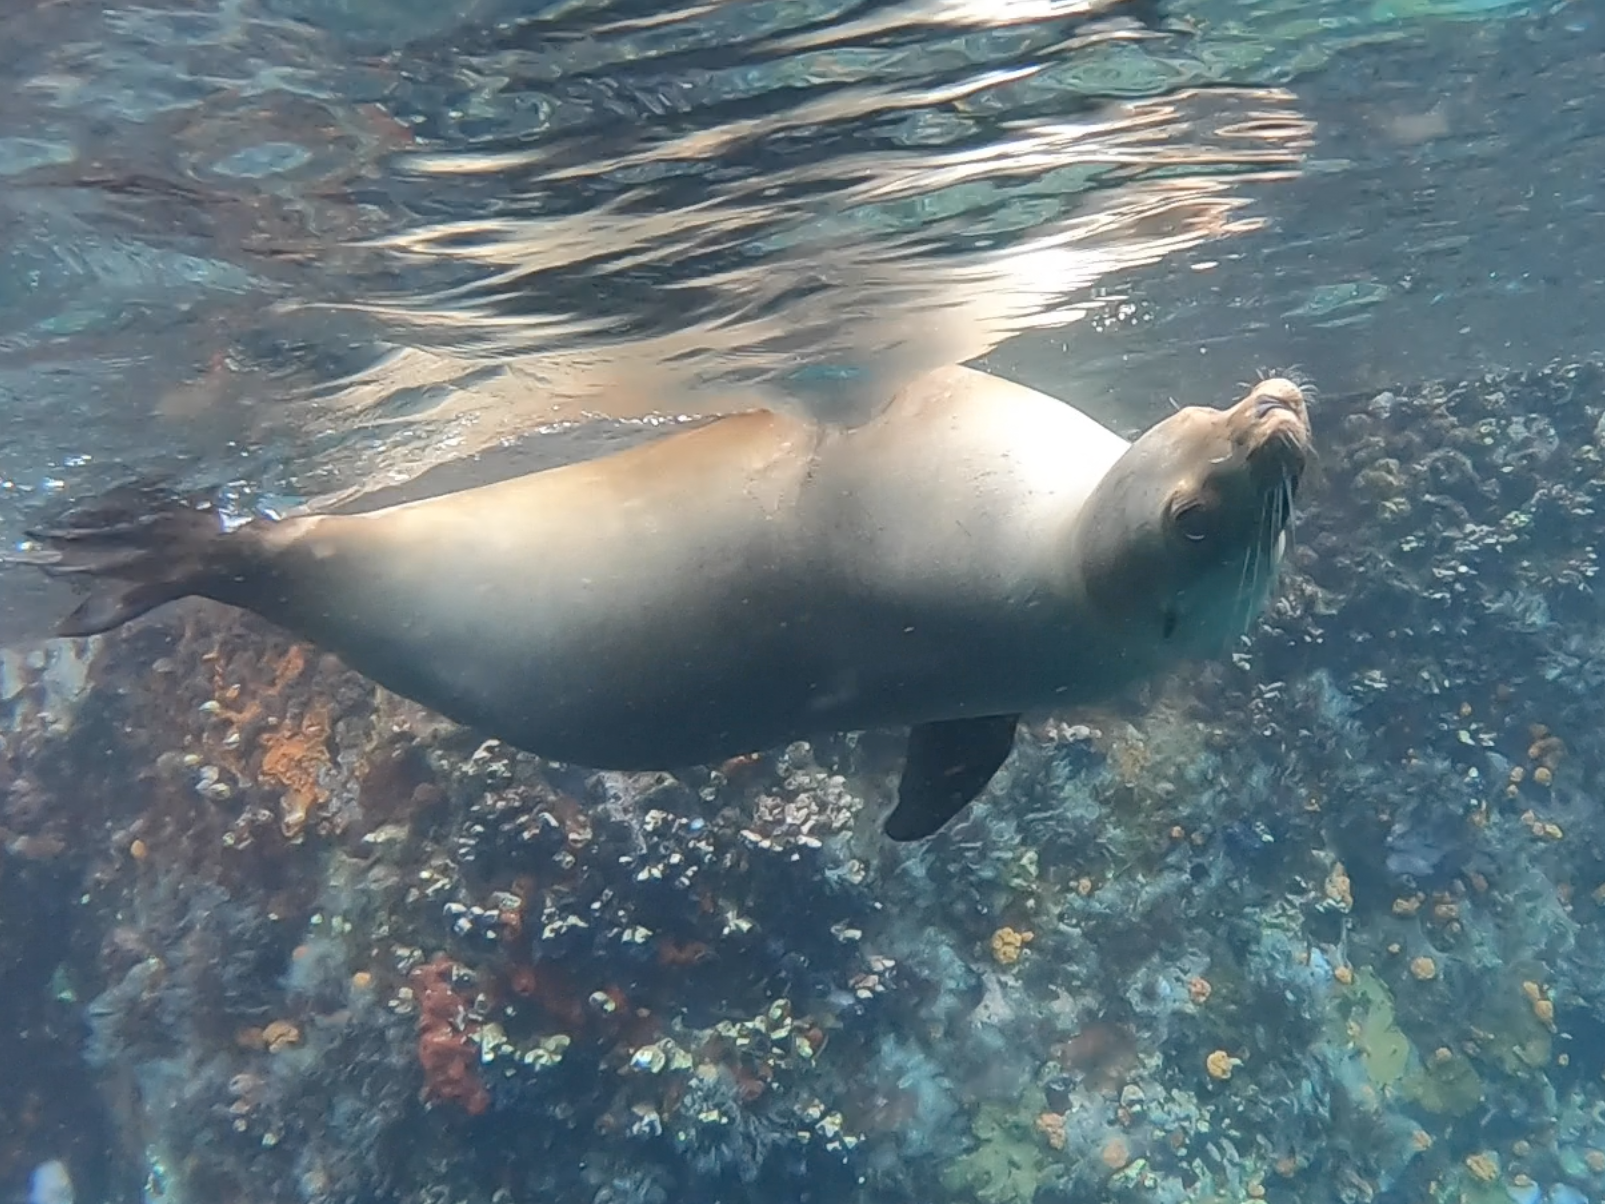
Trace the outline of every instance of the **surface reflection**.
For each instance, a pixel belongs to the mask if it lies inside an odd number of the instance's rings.
[[[517,198],[517,214],[430,224],[382,240],[388,250],[452,266],[463,281],[426,293],[399,293],[360,305],[364,313],[413,330],[409,343],[430,353],[398,356],[344,384],[332,404],[382,416],[398,390],[437,389],[428,410],[437,416],[481,415],[478,439],[495,439],[544,423],[600,412],[614,417],[714,412],[750,404],[802,407],[823,418],[850,420],[874,408],[908,375],[985,353],[1007,336],[1036,324],[1062,324],[1103,303],[1088,292],[1103,277],[1257,225],[1241,183],[1291,171],[1311,134],[1285,92],[1231,90],[1110,104],[1095,120],[1022,122],[979,146],[835,156],[729,180],[681,209],[646,184],[628,184],[606,203],[579,213],[543,213],[545,198],[562,189],[563,171]],[[436,156],[421,160],[420,171],[506,174],[509,165]],[[495,360],[498,386],[472,370],[475,360]],[[586,169],[605,179],[620,167],[600,160]]]
[[[0,454],[0,537],[14,541],[31,515],[138,475],[233,488],[241,505],[282,505],[404,485],[433,469],[512,449],[542,460],[582,455],[670,419],[763,404],[856,422],[909,374],[983,353],[1021,331],[1049,332],[1028,363],[1010,351],[992,361],[1051,386],[1106,389],[1127,356],[1153,367],[1117,408],[1175,393],[1175,361],[1220,306],[1261,305],[1303,329],[1325,325],[1335,289],[1369,275],[1339,270],[1330,246],[1356,233],[1339,215],[1319,245],[1285,237],[1285,198],[1332,195],[1354,163],[1310,148],[1342,125],[1368,75],[1311,74],[1356,48],[1411,45],[1444,20],[1490,19],[1459,39],[1494,49],[1577,19],[1505,21],[1546,5],[1428,0],[1362,12],[1334,2],[1148,2],[702,3],[402,3],[355,0],[166,0],[128,5],[56,0],[0,10],[0,404],[11,421]],[[1436,153],[1438,186],[1497,157],[1491,143],[1450,161],[1406,124],[1385,140],[1391,154]],[[1304,254],[1296,272],[1256,272],[1257,257]],[[1405,294],[1392,286],[1380,302],[1352,301],[1354,312],[1389,313]],[[1132,312],[1161,329],[1132,338],[1120,321]],[[1239,337],[1216,321],[1199,342]],[[1579,54],[1593,26],[1564,35]],[[1275,367],[1283,347],[1251,350]],[[1432,114],[1436,94],[1406,111]]]

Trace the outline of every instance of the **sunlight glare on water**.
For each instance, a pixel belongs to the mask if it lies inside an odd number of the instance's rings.
[[[41,497],[84,498],[131,476],[162,475],[194,486],[234,482],[244,505],[362,493],[553,429],[550,456],[577,455],[620,432],[617,421],[719,412],[761,403],[856,422],[918,370],[984,354],[1020,331],[1059,329],[1118,304],[1140,268],[1219,260],[1271,218],[1280,191],[1299,178],[1319,126],[1288,84],[1357,46],[1410,38],[1464,8],[1434,1],[1358,13],[1350,5],[921,0],[893,3],[520,4],[491,0],[456,5],[270,0],[105,5],[56,0],[13,6],[0,16],[4,117],[0,124],[0,216],[8,230],[0,289],[0,387],[13,432],[0,453],[0,531],[13,540]]]

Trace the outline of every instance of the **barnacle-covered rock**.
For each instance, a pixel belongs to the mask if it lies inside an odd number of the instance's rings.
[[[874,835],[896,773],[896,740],[839,736],[680,774],[599,773],[544,762],[431,717],[262,625],[201,606],[72,649],[0,664],[0,954],[22,974],[0,1007],[19,1044],[0,1090],[0,1128],[26,1117],[24,1091],[64,1116],[79,1023],[103,1094],[102,1124],[139,1140],[95,1147],[149,1152],[79,1179],[260,1201],[546,1198],[658,1204],[667,1199],[1024,1200],[1428,1198],[1434,1184],[1482,1198],[1605,1192],[1605,924],[1605,816],[1598,807],[1605,630],[1594,595],[1605,373],[1587,364],[1321,401],[1324,484],[1310,482],[1285,587],[1263,626],[1230,658],[1155,687],[1138,707],[1032,719],[990,795],[927,843],[891,847]]]

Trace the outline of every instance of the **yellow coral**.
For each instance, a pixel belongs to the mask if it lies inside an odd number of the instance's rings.
[[[1044,1111],[1035,1119],[1035,1128],[1045,1139],[1050,1148],[1056,1151],[1066,1149],[1067,1140],[1064,1114]]]
[[[269,1052],[276,1053],[297,1046],[301,1043],[301,1033],[296,1025],[288,1021],[280,1019],[272,1021],[263,1028],[261,1035],[263,1043]]]
[[[1211,1052],[1206,1059],[1206,1069],[1211,1078],[1221,1081],[1231,1078],[1234,1068],[1241,1064],[1240,1060],[1233,1057],[1224,1050],[1217,1049]]]
[[[1033,932],[1017,930],[1005,925],[993,933],[990,942],[991,953],[995,961],[1001,965],[1012,965],[1018,961],[1025,947],[1035,937]]]
[[[1324,893],[1328,901],[1341,911],[1346,912],[1352,910],[1353,902],[1351,881],[1342,862],[1335,862],[1325,881]]]

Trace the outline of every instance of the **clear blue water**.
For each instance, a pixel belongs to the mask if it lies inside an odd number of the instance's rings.
[[[102,649],[40,643],[72,596],[25,567],[0,568],[5,802],[0,811],[1,1024],[0,1189],[21,1200],[38,1165],[61,1158],[88,1204],[128,1200],[986,1200],[1597,1200],[1605,1189],[1598,919],[1598,616],[1592,600],[1600,349],[1604,18],[1594,2],[1300,0],[550,3],[504,0],[12,0],[0,28],[0,541],[134,477],[222,491],[241,510],[385,500],[596,453],[681,420],[761,405],[852,424],[923,370],[965,360],[1071,401],[1128,435],[1180,404],[1226,404],[1254,377],[1291,370],[1318,387],[1317,434],[1331,449],[1290,594],[1254,644],[1250,683],[1205,676],[1202,706],[1099,719],[1096,766],[1077,765],[1074,739],[1014,783],[1023,814],[899,863],[846,839],[768,870],[747,865],[739,823],[711,846],[765,940],[725,951],[734,924],[689,919],[646,970],[576,942],[607,982],[564,968],[500,1022],[524,1054],[571,1033],[551,1078],[510,1079],[485,1112],[418,1098],[415,1014],[399,1003],[438,948],[511,991],[508,967],[449,925],[526,877],[489,801],[513,787],[325,663],[275,677],[297,655],[259,628],[157,626]],[[272,731],[336,731],[316,785],[264,770],[193,817],[161,785],[248,747],[264,730],[241,717],[231,746],[216,716],[248,712],[256,690]],[[745,1017],[738,1039],[791,1052],[724,1077],[651,1064],[658,1041]],[[686,858],[702,829],[646,840],[623,804],[598,820],[590,857]],[[299,789],[325,819],[261,855],[230,851]],[[775,771],[812,799],[871,753],[844,745]],[[574,1018],[604,989],[623,981],[642,1022]],[[1216,708],[1256,738],[1230,756],[1197,735]],[[623,933],[661,906],[647,888],[616,886]],[[805,1055],[765,1010],[781,998],[809,1011]],[[995,955],[995,933],[1042,928],[1020,962]],[[390,723],[426,744],[377,772]],[[1216,1049],[1243,1057],[1234,1074],[1197,1073]],[[293,1020],[297,1040],[270,1054],[262,1032]],[[1175,829],[1192,860],[1140,840]],[[422,803],[376,819],[384,791]],[[863,929],[882,952],[842,955]]]

